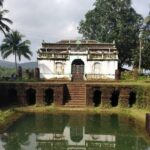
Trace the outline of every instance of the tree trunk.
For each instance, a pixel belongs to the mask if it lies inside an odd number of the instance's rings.
[[[15,52],[15,62],[16,74],[17,76],[17,59],[16,50]]]

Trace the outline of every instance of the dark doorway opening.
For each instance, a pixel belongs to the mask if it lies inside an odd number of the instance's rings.
[[[84,62],[80,59],[75,59],[72,63],[72,71],[71,69],[72,75],[72,80],[74,81],[78,80],[76,81],[80,80],[83,80],[84,70]]]
[[[136,103],[136,92],[132,91],[131,91],[129,95],[129,107],[130,107],[134,106],[132,105]]]
[[[118,104],[120,92],[119,90],[114,90],[112,94],[111,100],[111,104],[113,108],[114,107],[118,106]]]
[[[8,90],[8,98],[9,104],[7,105],[17,105],[18,103],[18,101],[17,90],[13,88],[12,88]]]
[[[36,102],[36,90],[35,90],[31,88],[26,91],[27,104],[30,105],[34,105]]]
[[[51,105],[53,103],[54,99],[54,93],[53,89],[46,89],[45,92],[45,101],[46,105]]]
[[[97,107],[101,104],[101,91],[99,90],[95,90],[93,96],[93,98],[94,106]]]
[[[70,133],[71,139],[73,142],[79,143],[83,138],[83,127],[71,127],[70,129]]]

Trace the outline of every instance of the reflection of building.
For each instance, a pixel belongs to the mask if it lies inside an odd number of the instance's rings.
[[[0,136],[0,150],[11,149],[15,150],[18,149],[28,150],[32,149],[43,150],[100,150],[98,149],[107,150],[148,150],[149,144],[144,141],[143,137],[141,137],[141,129],[139,136],[134,129],[136,129],[136,125],[133,120],[122,117],[118,117],[117,115],[112,115],[108,116],[96,114],[95,115],[77,114],[70,115],[62,114],[52,115],[54,114],[38,114],[34,115],[28,115],[13,124],[9,130],[5,133]]]
[[[118,54],[117,49],[116,49],[114,44],[106,43],[100,43],[96,41],[92,40],[84,40],[80,41],[70,40],[67,41],[63,40],[65,41],[60,41],[56,43],[42,43],[42,47],[38,52],[38,65],[40,69],[40,77],[45,79],[62,78],[77,80],[81,80],[83,79],[87,80],[93,78],[109,78],[114,79],[115,77],[115,70],[117,70],[118,58]]]
[[[83,127],[82,133],[76,132],[76,138],[74,132],[73,135],[71,134],[72,130],[68,125],[67,127],[65,127],[63,134],[55,134],[51,133],[43,134],[39,134],[37,137],[37,141],[40,142],[47,142],[52,144],[53,146],[55,143],[59,143],[59,144],[63,143],[63,146],[65,142],[67,149],[70,150],[73,148],[82,150],[86,150],[86,148],[95,147],[109,147],[107,148],[111,149],[116,147],[116,136],[114,135],[106,135],[90,134],[86,134],[85,132],[85,128]]]

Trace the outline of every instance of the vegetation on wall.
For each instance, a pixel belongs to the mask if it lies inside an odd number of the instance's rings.
[[[5,77],[11,77],[11,75],[15,73],[15,68],[8,68],[0,67],[0,78]]]

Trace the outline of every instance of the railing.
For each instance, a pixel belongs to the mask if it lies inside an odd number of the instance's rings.
[[[118,55],[114,55],[104,54],[90,54],[88,57],[88,59],[96,60],[103,59],[109,59],[107,60],[112,59],[118,59]]]
[[[44,53],[40,53],[39,56],[39,58],[44,58],[57,59],[68,59],[70,57],[66,54],[56,54]]]
[[[85,76],[87,80],[90,79],[106,79],[110,78],[115,77],[115,74],[86,74]]]

